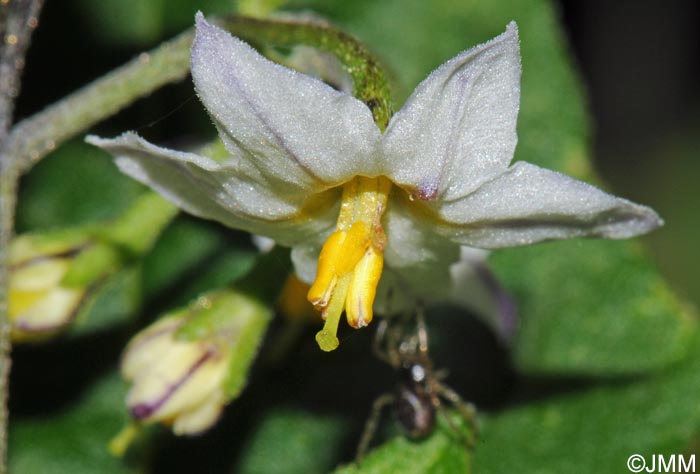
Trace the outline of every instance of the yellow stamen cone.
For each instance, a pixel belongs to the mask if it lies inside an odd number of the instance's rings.
[[[355,328],[359,328],[367,326],[371,321],[373,317],[373,305],[376,294],[376,290],[382,272],[383,264],[383,255],[370,247],[364,257],[360,260],[356,266],[349,285],[346,301],[346,317],[349,325]]]
[[[317,310],[321,310],[325,323],[323,329],[317,333],[316,340],[323,351],[334,350],[339,344],[336,334],[341,314],[345,311],[349,325],[356,328],[365,327],[373,317],[373,304],[383,265],[383,251],[386,239],[381,223],[391,188],[391,182],[385,177],[372,178],[359,176],[344,185],[340,211],[335,232],[328,237],[320,253],[316,279],[308,292],[307,297]]]
[[[342,244],[346,236],[346,232],[340,231],[336,231],[330,235],[324,244],[319,257],[316,279],[308,292],[307,297],[312,304],[319,309],[323,309],[327,306],[337,279],[335,269],[337,260],[342,249]]]

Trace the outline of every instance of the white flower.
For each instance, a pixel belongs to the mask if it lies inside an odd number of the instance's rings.
[[[316,338],[325,350],[334,349],[338,321],[344,309],[351,326],[360,327],[370,323],[374,297],[384,261],[394,280],[422,295],[448,291],[450,264],[458,259],[460,246],[495,248],[525,245],[547,240],[585,236],[625,238],[644,233],[662,224],[653,210],[613,196],[562,174],[522,162],[510,165],[517,140],[516,123],[519,105],[520,59],[517,26],[512,22],[501,36],[464,52],[442,65],[420,84],[382,134],[365,104],[312,78],[268,61],[246,44],[208,23],[199,13],[192,55],[192,75],[199,97],[210,114],[231,157],[222,163],[198,155],[160,148],[129,132],[111,141],[91,136],[88,140],[114,154],[120,170],[155,189],[187,212],[268,237],[291,248],[295,266],[302,279],[314,281],[308,298],[325,313],[326,325]]]

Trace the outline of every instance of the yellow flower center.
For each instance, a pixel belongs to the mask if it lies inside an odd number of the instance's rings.
[[[344,310],[349,324],[356,329],[369,325],[373,315],[372,308],[383,265],[383,251],[386,239],[381,223],[381,219],[386,207],[388,196],[391,189],[391,182],[385,177],[372,178],[356,177],[344,185],[340,212],[335,231],[328,238],[324,244],[319,257],[316,279],[308,292],[307,297],[317,310],[321,311],[325,322],[323,329],[317,333],[316,339],[321,349],[325,351],[335,350],[339,343],[336,335],[340,318]]]

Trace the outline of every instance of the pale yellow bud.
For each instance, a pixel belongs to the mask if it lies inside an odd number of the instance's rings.
[[[8,312],[12,327],[12,338],[14,342],[43,339],[57,333],[68,325],[75,315],[86,293],[86,287],[69,287],[61,284],[69,269],[71,260],[78,251],[75,242],[64,242],[62,246],[50,247],[34,245],[30,237],[17,237],[10,247],[10,267]]]
[[[181,313],[160,320],[142,331],[128,346],[122,362],[122,375],[133,384],[127,396],[127,404],[134,418],[146,422],[161,422],[171,426],[175,434],[194,434],[206,430],[216,422],[226,402],[223,386],[227,375],[230,352],[226,345],[209,340],[181,340],[175,336],[184,319]]]

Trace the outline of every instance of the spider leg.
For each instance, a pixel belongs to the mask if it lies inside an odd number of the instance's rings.
[[[382,409],[395,401],[395,396],[390,393],[385,393],[379,397],[374,401],[370,415],[366,423],[356,452],[355,461],[360,462],[364,457],[374,436],[379,425]]]
[[[372,350],[376,357],[386,363],[391,364],[390,358],[386,349],[385,345],[383,344],[385,340],[388,326],[388,322],[387,319],[382,318],[377,327],[372,343]]]
[[[398,334],[396,326],[390,326],[390,322],[388,318],[383,318],[380,322],[375,333],[372,345],[372,350],[376,357],[391,366],[395,368],[400,365],[401,357],[396,342],[401,334]]]
[[[416,312],[416,328],[418,339],[418,348],[421,354],[427,356],[428,352],[428,338],[427,327],[425,321],[423,305],[419,303]]]
[[[437,381],[441,381],[445,379],[449,374],[449,370],[445,368],[443,368],[438,370],[434,371],[434,377]]]
[[[476,415],[476,409],[474,405],[463,400],[458,393],[445,385],[439,384],[437,388],[438,395],[451,403],[459,412],[462,417],[467,423],[471,431],[471,437],[464,436],[464,432],[456,427],[450,418],[446,416],[448,423],[453,430],[460,434],[460,437],[464,438],[465,443],[469,449],[472,449],[475,441],[478,436],[478,427]],[[435,408],[440,409],[441,405]]]

